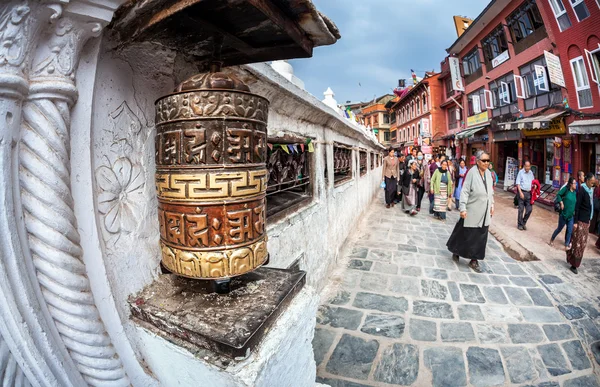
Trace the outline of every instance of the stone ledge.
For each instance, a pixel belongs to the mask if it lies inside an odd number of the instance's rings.
[[[162,275],[155,281],[138,294],[130,297],[130,307],[134,321],[145,328],[176,344],[196,352],[210,351],[219,357],[243,359],[261,340],[267,330],[303,286],[305,282],[305,273],[262,267],[251,273],[232,279],[230,294],[221,295],[209,292],[209,282],[184,278],[169,274]]]
[[[539,261],[540,259],[531,251],[510,237],[498,227],[493,224],[489,226],[489,232],[500,242],[510,257],[516,260],[525,262],[530,261]]]

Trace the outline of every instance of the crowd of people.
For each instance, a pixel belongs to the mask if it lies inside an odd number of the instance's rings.
[[[409,156],[397,155],[394,149],[389,149],[389,153],[383,163],[383,186],[385,190],[386,208],[392,208],[399,202],[403,211],[411,216],[416,216],[421,210],[421,204],[426,192],[429,200],[429,214],[441,222],[445,222],[447,211],[458,210],[461,218],[456,225],[447,243],[447,247],[453,254],[453,259],[465,258],[470,260],[469,265],[475,272],[481,272],[478,261],[484,259],[489,227],[494,211],[494,192],[498,179],[488,152],[478,151],[471,161],[472,167],[468,167],[465,159],[450,160],[444,155],[436,155],[430,158],[425,158],[422,152],[414,148]],[[556,209],[559,213],[558,226],[552,235],[550,242],[551,245],[566,226],[564,246],[571,271],[576,274],[582,260],[590,231],[599,236],[595,246],[600,252],[600,187],[593,173],[586,174],[580,171],[577,178],[570,178],[557,194]],[[530,162],[526,161],[517,176],[515,203],[518,207],[517,228],[526,232],[528,222],[533,210],[533,204],[540,195],[541,183],[534,177]]]

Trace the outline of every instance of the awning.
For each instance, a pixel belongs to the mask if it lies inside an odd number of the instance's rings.
[[[546,129],[549,127],[550,121],[567,113],[563,111],[561,112],[553,113],[553,114],[530,117],[525,118],[512,122],[503,123],[499,123],[498,126],[500,130],[510,130],[533,129]]]
[[[456,134],[456,139],[463,139],[473,137],[476,133],[485,129],[487,129],[488,126],[489,128],[489,124],[484,124],[486,125],[481,125],[474,127],[468,128]]]
[[[569,132],[572,134],[600,134],[600,119],[593,119],[589,120],[584,120],[576,121],[569,125]]]

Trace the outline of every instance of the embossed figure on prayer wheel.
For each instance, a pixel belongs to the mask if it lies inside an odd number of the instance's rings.
[[[174,274],[197,279],[221,280],[247,273],[266,263],[267,257],[265,226],[265,212],[268,172],[266,167],[268,100],[252,93],[246,85],[233,75],[222,72],[212,72],[195,76],[180,84],[175,92],[156,101],[156,184],[163,265]]]

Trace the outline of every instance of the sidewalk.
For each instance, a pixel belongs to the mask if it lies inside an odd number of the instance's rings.
[[[540,260],[545,261],[550,259],[561,261],[565,261],[564,239],[566,227],[556,239],[554,247],[548,245],[551,236],[558,224],[558,215],[554,212],[534,205],[532,214],[527,225],[527,231],[520,231],[517,227],[518,210],[513,205],[514,194],[497,189],[495,193],[495,212],[490,232],[499,239],[512,257],[519,260]],[[597,237],[594,235],[590,235],[584,258],[584,264],[586,259],[600,259],[600,254],[594,245]]]

